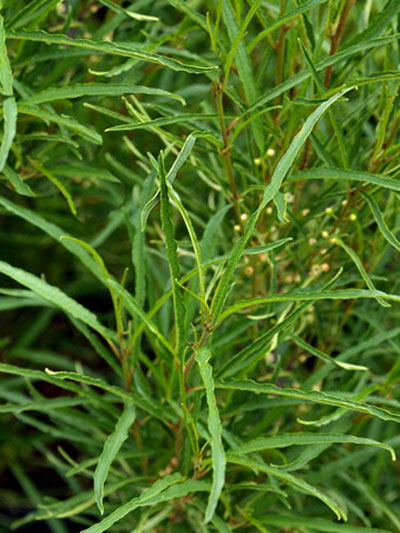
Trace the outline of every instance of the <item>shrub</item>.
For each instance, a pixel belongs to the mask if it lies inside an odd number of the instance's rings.
[[[391,462],[398,448],[399,314],[399,139],[398,80],[400,4],[397,0],[163,0],[113,1],[5,0],[0,19],[0,82],[2,91],[0,316],[1,380],[2,530],[32,531],[133,532],[377,532],[400,531],[400,514],[397,469]]]

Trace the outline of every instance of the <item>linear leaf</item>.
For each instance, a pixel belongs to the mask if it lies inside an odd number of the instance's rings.
[[[315,179],[328,179],[350,181],[358,181],[367,183],[396,191],[400,191],[400,182],[393,179],[357,170],[346,170],[335,168],[316,168],[318,169],[305,170],[294,174],[288,179],[288,183],[292,181]]]
[[[261,0],[255,0],[246,15],[236,33],[225,61],[224,70],[225,77],[227,80],[231,66],[239,47],[244,47],[243,43],[243,39],[247,28],[259,7],[261,3]],[[243,55],[243,50],[241,52]]]
[[[114,42],[103,41],[97,42],[85,39],[74,39],[62,34],[50,33],[41,30],[33,32],[23,31],[14,31],[10,30],[6,32],[7,39],[14,39],[26,41],[41,42],[49,44],[70,46],[103,54],[108,54],[132,58],[145,61],[167,67],[175,71],[181,71],[198,74],[214,70],[218,67],[213,66],[207,67],[202,66],[188,65],[177,60],[171,59],[164,56],[127,46]]]
[[[227,382],[216,382],[215,386],[222,389],[246,391],[258,394],[269,394],[291,398],[296,398],[304,401],[337,407],[341,407],[359,412],[365,413],[383,420],[400,423],[400,415],[394,413],[382,408],[372,406],[370,404],[352,400],[328,393],[313,390],[307,391],[291,388],[281,388],[271,384],[262,384],[251,381],[231,381]]]
[[[137,406],[160,420],[164,421],[167,417],[169,421],[175,421],[175,417],[171,413],[165,406],[153,399],[148,397],[144,397],[134,392],[130,393],[119,387],[112,385],[101,379],[86,375],[64,371],[53,371],[47,368],[45,373],[40,373],[41,378],[39,377],[35,379],[43,379],[61,386],[73,386],[73,390],[80,393],[82,389],[64,380],[69,380],[97,388],[110,393],[125,401],[134,402]],[[17,375],[26,375],[17,367],[12,367],[9,373],[17,373]],[[9,367],[12,365],[0,365],[0,371],[4,366]]]
[[[34,521],[45,520],[52,517],[61,519],[74,516],[81,513],[95,505],[95,497],[92,490],[79,493],[63,501],[47,504],[42,504],[39,509],[27,515],[13,524],[14,528],[19,527],[27,523]],[[105,488],[104,493],[105,496],[111,495],[128,484],[131,484],[140,481],[140,476],[128,477],[123,480],[108,484]]]
[[[347,519],[346,515],[343,509],[339,506],[335,500],[316,488],[300,478],[293,476],[293,475],[267,465],[261,461],[242,456],[232,453],[227,453],[227,462],[243,466],[250,469],[266,473],[268,475],[276,477],[284,481],[291,486],[297,489],[323,501],[336,515],[339,520],[343,519]]]
[[[351,57],[360,52],[384,45],[393,40],[397,40],[397,37],[394,35],[386,37],[368,40],[345,49],[327,58],[316,63],[315,68],[318,72],[327,68],[328,66],[336,64],[346,59]],[[250,113],[259,107],[263,106],[280,95],[301,83],[313,75],[308,71],[302,71],[287,79],[283,82],[272,89],[267,91],[245,110],[245,114]]]
[[[5,164],[2,172],[11,185],[12,185],[17,193],[26,196],[34,197],[35,194],[27,183],[21,178],[19,174],[6,164]]]
[[[356,370],[367,371],[368,367],[352,364],[342,362],[333,357],[332,357],[311,345],[296,335],[292,335],[292,338],[297,345],[306,350],[310,353],[314,355],[325,362],[333,364],[338,367],[347,370]]]
[[[7,26],[10,28],[16,29],[29,24],[34,21],[38,21],[48,14],[49,12],[55,8],[59,1],[60,0],[33,0],[22,7],[24,8],[18,10],[14,17],[8,22]]]
[[[396,301],[400,301],[400,296],[390,294],[374,289],[354,289],[341,289],[322,291],[295,291],[285,294],[273,294],[264,297],[250,298],[246,300],[239,300],[229,307],[221,314],[219,324],[228,317],[237,312],[244,309],[259,306],[267,303],[280,302],[293,302],[308,301],[331,300],[340,300],[373,299],[379,298]]]
[[[205,288],[205,277],[200,245],[190,217],[178,194],[166,180],[166,182],[169,194],[180,212],[190,238],[195,257],[197,268],[197,272],[199,283],[199,298],[206,303]],[[205,311],[202,307],[202,313]]]
[[[158,17],[146,15],[134,12],[129,10],[122,7],[117,3],[111,0],[100,0],[101,3],[117,13],[121,13],[133,19],[140,21],[158,21],[159,19]]]
[[[102,270],[94,259],[80,245],[68,239],[61,239],[70,235],[65,230],[48,221],[32,210],[23,207],[5,198],[0,197],[0,204],[11,213],[23,219],[33,225],[39,228],[50,236],[82,261],[82,262],[97,278],[102,279],[104,278]]]
[[[109,528],[118,521],[137,508],[152,504],[148,503],[153,501],[165,490],[175,484],[182,482],[184,478],[180,474],[176,473],[160,479],[147,489],[145,489],[139,497],[135,498],[118,508],[105,518],[101,522],[83,530],[81,533],[101,533]]]
[[[367,42],[371,40],[381,33],[383,30],[395,16],[399,13],[400,9],[400,4],[395,0],[389,0],[382,11],[375,16],[372,21],[365,30],[354,37],[347,45],[349,47],[354,45],[358,43]]]
[[[110,339],[114,334],[100,323],[94,314],[60,290],[59,288],[51,285],[30,273],[15,267],[3,261],[0,261],[0,272],[5,275],[13,279],[31,290],[68,314],[80,320],[102,335],[106,339]]]
[[[232,47],[239,78],[248,104],[251,105],[256,101],[258,95],[257,87],[253,76],[252,65],[240,32],[230,0],[223,0],[222,14]],[[257,117],[251,125],[258,148],[261,154],[263,152],[264,146],[263,126],[261,117]],[[226,67],[227,71],[233,59],[233,56],[227,58],[228,63]],[[250,12],[250,21],[254,13],[251,8]],[[254,1],[257,4],[259,0]]]
[[[19,404],[7,403],[0,405],[0,413],[19,413],[27,411],[35,411],[49,413],[55,409],[60,409],[84,404],[87,400],[83,398],[76,398],[66,397],[64,398],[54,398],[43,400],[31,401],[27,401]]]
[[[208,34],[208,30],[206,18],[197,11],[190,6],[186,1],[182,0],[168,0],[169,4],[170,4],[187,15],[187,16],[201,27]]]
[[[119,387],[111,385],[100,379],[72,372],[56,372],[46,369],[46,372],[18,367],[14,365],[4,364],[0,363],[0,372],[15,375],[34,380],[44,381],[86,397],[96,404],[104,406],[104,402],[98,394],[86,387],[84,388],[74,382],[87,385],[91,387],[95,387],[112,394],[124,401],[133,402],[141,409],[163,422],[167,419],[169,422],[176,423],[176,418],[165,405],[161,406],[158,402],[144,398],[135,393],[130,393]]]
[[[363,191],[363,195],[367,201],[375,220],[378,227],[380,231],[389,244],[395,248],[396,250],[400,251],[400,242],[393,233],[388,226],[384,217],[380,210],[378,205],[372,196],[369,195]]]
[[[196,133],[192,132],[186,139],[182,147],[169,171],[167,175],[167,180],[171,185],[174,181],[178,172],[183,165],[186,161],[189,156],[197,138]],[[151,199],[147,203],[144,207],[141,216],[141,225],[143,230],[146,224],[149,215],[151,211],[159,201],[160,191],[157,191]]]
[[[89,165],[82,162],[81,163],[57,164],[50,164],[49,168],[52,172],[64,177],[73,179],[78,177],[82,179],[86,179],[92,181],[97,180],[115,183],[120,183],[119,179],[106,169],[91,164]]]
[[[216,401],[215,394],[215,390],[212,367],[209,362],[211,355],[209,348],[201,348],[196,355],[196,361],[199,367],[201,378],[205,387],[208,407],[208,427],[210,435],[210,440],[213,471],[213,480],[211,489],[205,514],[204,523],[208,523],[212,519],[221,493],[225,482],[226,457],[222,441],[222,426]]]
[[[145,233],[141,228],[141,217],[144,207],[151,197],[155,186],[156,171],[153,171],[146,179],[144,183],[138,200],[136,206],[136,211],[133,222],[135,230],[133,238],[132,253],[132,262],[134,267],[135,277],[135,299],[140,307],[143,308],[146,300],[146,279],[147,257],[145,251]],[[134,325],[137,326],[137,321]]]
[[[220,229],[225,216],[232,206],[228,204],[223,207],[214,214],[208,221],[203,234],[200,244],[201,254],[204,262],[214,255],[212,253],[215,246],[216,235]]]
[[[114,432],[106,439],[101,455],[98,460],[97,466],[94,475],[94,490],[96,497],[96,502],[101,514],[104,514],[103,498],[104,496],[104,485],[111,465],[129,434],[129,430],[136,417],[136,409],[134,404],[127,402],[121,415],[117,422]]]
[[[51,172],[46,168],[39,163],[32,160],[31,162],[33,167],[46,177],[59,191],[66,201],[71,212],[75,216],[77,216],[77,210],[74,202],[72,197],[70,193],[62,181],[61,181]]]
[[[59,115],[52,111],[33,106],[29,106],[21,103],[22,104],[18,104],[18,113],[24,114],[32,116],[44,121],[54,122],[55,123],[66,127],[79,134],[94,144],[98,145],[102,145],[102,137],[94,129],[80,123],[73,118]]]
[[[83,84],[69,85],[64,87],[52,88],[41,91],[31,95],[21,100],[21,104],[31,106],[64,99],[71,99],[83,97],[94,97],[92,96],[103,97],[120,96],[128,94],[143,94],[166,97],[178,100],[185,106],[185,100],[180,96],[161,89],[154,88],[135,85],[93,84]]]
[[[376,290],[375,286],[369,276],[359,257],[357,255],[353,249],[346,244],[340,239],[336,237],[336,240],[339,245],[347,254],[351,259],[359,272],[365,283],[372,292]],[[391,307],[379,294],[375,299],[384,307]]]
[[[2,15],[0,15],[0,81],[1,89],[6,98],[3,102],[3,111],[4,121],[3,136],[0,147],[0,172],[2,171],[7,160],[10,149],[16,133],[17,115],[18,111],[13,93],[13,76],[7,52],[5,31],[4,28],[4,19]]]
[[[176,352],[179,358],[183,356],[185,310],[184,301],[181,288],[176,281],[180,279],[180,270],[177,252],[177,242],[175,238],[175,229],[173,223],[167,183],[167,178],[165,174],[163,157],[162,153],[159,162],[160,194],[160,205],[161,225],[165,239],[165,246],[169,269],[172,287],[175,323],[176,333],[175,331],[176,341]]]
[[[390,454],[393,461],[396,461],[396,454],[392,447],[386,444],[381,443],[375,440],[351,435],[337,435],[329,433],[325,434],[319,433],[312,434],[308,433],[299,433],[281,433],[278,435],[270,437],[260,437],[239,446],[234,449],[235,454],[244,454],[253,453],[267,449],[282,448],[290,446],[306,446],[316,444],[354,443],[354,444],[375,446],[387,450]]]
[[[325,519],[311,516],[300,516],[297,512],[295,516],[271,514],[267,513],[262,519],[262,523],[273,526],[292,527],[298,528],[299,527],[312,528],[312,530],[327,533],[391,533],[387,530],[380,529],[376,528],[352,526],[339,523],[335,523]]]
[[[194,113],[190,114],[175,115],[170,117],[161,117],[153,120],[141,122],[131,122],[110,127],[105,130],[106,132],[121,131],[129,131],[139,129],[149,129],[153,127],[158,127],[166,125],[177,124],[175,123],[181,124],[187,122],[202,120],[208,120],[215,119],[217,115],[213,114],[208,114]]]
[[[298,17],[302,14],[307,12],[313,7],[320,4],[327,2],[327,0],[309,0],[300,5],[299,7],[279,18],[264,30],[258,34],[256,38],[250,43],[250,51],[263,39],[268,35],[278,29],[282,26],[289,23],[292,20]]]

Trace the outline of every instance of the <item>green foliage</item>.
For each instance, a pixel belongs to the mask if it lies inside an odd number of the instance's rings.
[[[396,457],[399,451],[400,312],[399,213],[400,174],[399,45],[400,3],[396,0],[142,0],[5,0],[0,3],[0,354],[0,497],[0,533],[12,530],[93,533],[281,532],[386,533],[400,530],[400,506]]]

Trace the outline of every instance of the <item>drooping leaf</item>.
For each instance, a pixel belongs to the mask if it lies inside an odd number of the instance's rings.
[[[227,453],[227,461],[239,465],[246,467],[254,471],[254,470],[266,473],[268,475],[276,477],[287,483],[291,486],[316,498],[324,502],[336,515],[339,520],[346,520],[347,516],[345,510],[332,498],[325,493],[311,485],[302,479],[286,472],[266,465],[264,462],[246,457],[233,453]]]
[[[376,202],[373,197],[364,192],[363,194],[370,208],[379,229],[382,234],[389,244],[395,248],[396,250],[400,251],[400,242],[393,233],[388,226],[386,221]]]
[[[384,177],[366,172],[355,170],[347,170],[332,168],[315,168],[317,169],[306,170],[293,174],[288,181],[320,179],[326,179],[350,181],[359,181],[376,185],[389,189],[397,191],[400,191],[400,184],[395,180],[390,178]]]
[[[351,435],[340,435],[316,433],[303,433],[297,432],[295,433],[282,433],[278,436],[266,437],[260,437],[249,442],[243,444],[234,449],[235,454],[244,454],[253,453],[267,449],[280,448],[284,448],[290,446],[306,446],[315,444],[353,443],[351,444],[376,446],[386,450],[390,453],[392,460],[396,461],[396,455],[393,449],[389,446],[372,439],[364,438]]]
[[[3,261],[0,261],[0,272],[28,288],[66,313],[80,320],[102,335],[106,339],[112,338],[114,334],[100,323],[95,315],[90,311],[74,300],[58,288],[37,277],[30,273],[15,267]]]
[[[383,420],[400,423],[400,415],[392,412],[385,409],[376,407],[370,404],[353,400],[335,395],[313,390],[309,391],[304,391],[299,389],[287,388],[281,388],[271,384],[262,384],[251,381],[226,381],[215,383],[216,388],[238,390],[250,392],[257,394],[274,394],[278,396],[283,396],[289,398],[297,398],[306,402],[319,403],[322,405],[328,405],[336,407],[341,407],[351,410],[368,414]]]

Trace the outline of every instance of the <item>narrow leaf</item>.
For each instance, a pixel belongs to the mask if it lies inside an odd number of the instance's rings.
[[[270,394],[292,398],[296,398],[307,402],[318,403],[322,405],[329,405],[335,407],[341,407],[359,412],[365,413],[383,420],[400,423],[400,415],[379,407],[375,407],[367,403],[348,399],[340,396],[313,390],[309,391],[305,391],[291,388],[281,388],[271,384],[262,384],[251,381],[231,381],[227,382],[216,382],[215,386],[218,388],[244,391],[251,392],[258,394]]]
[[[25,31],[15,31],[9,30],[6,34],[8,39],[14,39],[26,41],[41,42],[48,44],[72,46],[73,47],[91,51],[95,53],[108,54],[133,58],[164,66],[176,71],[182,71],[190,73],[202,73],[214,70],[218,67],[213,66],[207,67],[202,66],[188,65],[177,60],[171,59],[155,53],[145,51],[141,49],[127,46],[114,42],[103,41],[97,42],[85,39],[74,39],[62,34],[50,33],[41,30],[33,32]]]
[[[327,179],[349,181],[356,181],[363,182],[389,189],[391,190],[400,191],[400,182],[390,178],[384,177],[366,172],[357,170],[346,170],[334,168],[318,168],[316,169],[306,170],[293,174],[288,180],[288,182],[301,180],[303,179],[307,180],[312,179]]]
[[[19,9],[13,18],[9,22],[7,27],[15,29],[25,26],[29,25],[32,21],[37,21],[45,17],[50,11],[54,9],[59,2],[59,0],[32,0],[22,7],[22,9]]]
[[[354,250],[346,244],[340,239],[336,237],[336,241],[352,260],[364,281],[365,283],[371,291],[375,291],[376,289],[366,270],[361,261]],[[379,294],[375,299],[384,307],[391,307]]]
[[[169,269],[172,287],[174,309],[176,345],[175,347],[178,357],[182,357],[183,353],[184,339],[184,332],[185,310],[184,302],[181,288],[176,281],[180,279],[180,270],[177,252],[177,242],[175,239],[175,229],[173,223],[167,183],[167,178],[165,174],[163,157],[162,153],[159,161],[160,193],[160,201],[161,207],[160,211],[162,228],[165,238],[165,246]]]
[[[3,136],[0,148],[0,172],[3,171],[12,144],[16,133],[17,113],[17,108],[14,96],[13,95],[13,76],[7,52],[5,31],[4,28],[4,19],[2,15],[0,15],[0,83],[2,91],[5,96],[5,100],[3,102],[3,111],[4,121]]]
[[[178,172],[183,165],[186,161],[189,156],[194,145],[196,141],[196,134],[192,132],[186,139],[183,146],[177,156],[167,175],[167,180],[171,185],[174,181]],[[154,195],[146,204],[143,209],[141,216],[141,225],[143,230],[145,226],[150,213],[157,203],[159,199],[160,191],[157,191]]]
[[[34,197],[35,194],[30,187],[19,175],[19,174],[6,164],[5,164],[2,172],[11,185],[12,185],[17,193],[26,196]]]
[[[102,335],[106,339],[110,339],[114,334],[100,323],[95,315],[90,311],[64,293],[57,287],[50,285],[42,279],[37,277],[32,274],[11,265],[3,261],[0,261],[0,272],[5,275],[13,279],[31,290],[68,314],[80,320]]]
[[[228,33],[231,44],[232,56],[227,58],[225,74],[227,75],[232,61],[234,57],[240,81],[248,104],[251,105],[256,101],[258,93],[252,70],[252,65],[243,40],[241,32],[238,26],[230,0],[223,0],[222,14]],[[251,127],[260,153],[262,153],[264,148],[264,140],[262,120],[261,117],[258,117],[252,122]],[[244,21],[242,30],[244,31],[246,26],[250,21],[254,14],[252,9],[249,10],[249,18]],[[259,0],[255,0],[255,4],[259,4]]]
[[[396,461],[396,454],[392,447],[386,444],[381,443],[375,440],[351,435],[337,435],[329,433],[325,434],[319,433],[312,434],[299,432],[297,433],[281,433],[278,435],[270,437],[260,437],[237,447],[233,450],[237,454],[244,454],[253,453],[267,449],[282,448],[290,446],[306,446],[316,444],[353,443],[354,444],[375,446],[387,450],[390,454],[393,461]]]
[[[291,528],[312,528],[313,531],[328,533],[390,533],[389,530],[385,530],[371,527],[357,526],[347,525],[339,523],[335,523],[329,520],[312,516],[300,516],[297,512],[295,516],[280,514],[281,515],[267,513],[262,519],[262,523],[273,526]]]
[[[328,363],[333,364],[338,367],[347,370],[357,370],[366,371],[369,369],[364,366],[346,363],[340,361],[335,358],[328,355],[323,352],[312,346],[296,335],[292,335],[292,338],[296,344],[305,350],[311,353],[320,359]]]
[[[222,426],[216,401],[215,394],[215,390],[212,367],[209,362],[211,355],[210,349],[205,348],[201,348],[196,355],[196,361],[199,367],[200,374],[205,388],[208,407],[208,427],[210,435],[210,440],[213,471],[213,480],[211,489],[205,514],[204,523],[208,523],[212,518],[225,482],[226,459],[222,441]]]
[[[367,201],[375,220],[378,227],[380,231],[389,244],[395,248],[396,250],[400,251],[400,242],[393,233],[388,226],[386,221],[377,204],[373,197],[364,192],[363,191],[363,195]]]
[[[155,96],[167,97],[178,100],[185,106],[185,100],[180,96],[161,89],[134,85],[128,85],[102,84],[98,84],[82,84],[70,85],[63,87],[58,87],[44,90],[36,93],[25,98],[20,101],[21,104],[31,106],[64,99],[71,99],[83,97],[101,97],[122,96],[128,94],[145,94]]]
[[[336,515],[339,520],[343,519],[347,519],[345,512],[338,504],[335,500],[300,478],[296,477],[293,475],[267,465],[261,461],[238,455],[235,453],[229,453],[227,456],[227,461],[231,463],[243,466],[252,470],[263,472],[271,476],[277,477],[291,486],[316,498],[317,498],[326,504]]]
[[[183,482],[183,478],[180,474],[176,473],[160,479],[154,483],[154,485],[144,490],[140,496],[129,501],[129,502],[118,508],[105,518],[101,522],[83,530],[81,533],[101,533],[107,530],[118,521],[122,519],[128,514],[137,508],[142,506],[151,505],[149,502],[154,502],[160,494],[168,488],[177,483]]]
[[[82,124],[70,117],[62,116],[52,111],[33,106],[29,106],[21,103],[18,106],[18,113],[24,114],[32,116],[44,121],[53,122],[62,126],[64,126],[80,135],[92,143],[98,145],[102,145],[102,137],[92,128]]]
[[[375,289],[351,289],[341,289],[322,291],[294,291],[290,293],[277,294],[273,294],[264,297],[250,298],[246,300],[239,300],[229,307],[221,314],[219,324],[231,315],[239,311],[247,308],[256,307],[265,304],[275,302],[294,302],[309,301],[332,300],[374,299],[379,298],[395,301],[400,301],[400,295],[389,294]]]
[[[134,12],[129,10],[122,7],[117,3],[111,0],[100,0],[101,3],[117,13],[121,13],[135,20],[142,21],[159,21],[158,17],[146,15]]]
[[[125,441],[128,438],[129,430],[136,417],[136,410],[134,404],[127,402],[121,415],[117,422],[114,432],[108,437],[104,444],[103,450],[98,460],[97,466],[94,475],[94,490],[96,498],[96,502],[101,514],[104,514],[103,498],[104,494],[104,485],[111,465]]]

